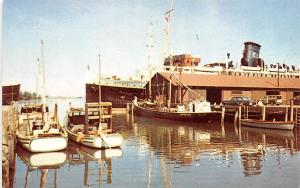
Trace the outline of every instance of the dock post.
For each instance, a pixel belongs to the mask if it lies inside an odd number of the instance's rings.
[[[262,106],[262,120],[265,121],[266,111],[266,107],[264,106]]]
[[[135,105],[131,104],[131,114],[133,117],[134,113],[134,106]]]
[[[292,98],[290,101],[290,120],[292,123],[294,119],[293,115],[294,117],[294,108],[293,110],[294,106],[294,101]]]
[[[239,111],[238,114],[239,123],[241,120],[241,116],[242,110],[240,105],[238,111]]]
[[[286,107],[285,114],[285,122],[289,121],[288,120],[288,107]]]
[[[225,114],[225,106],[222,106],[221,111],[221,124],[224,124]]]
[[[85,103],[85,120],[84,133],[87,134],[88,132],[89,119],[88,116],[89,116],[88,111],[88,105],[89,104]]]
[[[239,111],[237,109],[235,112],[234,121],[235,126],[237,124],[238,116]]]
[[[129,103],[126,103],[126,112],[128,115],[129,111]]]

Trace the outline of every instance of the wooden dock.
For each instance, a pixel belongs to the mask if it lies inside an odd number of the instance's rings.
[[[291,101],[290,105],[280,105],[276,106],[272,105],[257,106],[250,106],[238,105],[240,106],[234,105],[236,106],[230,105],[224,105],[220,107],[222,115],[221,116],[221,121],[224,121],[225,117],[227,119],[233,119],[235,123],[239,120],[244,119],[253,119],[268,120],[285,121],[285,122],[289,121],[294,122],[299,126],[300,126],[300,105],[294,105],[293,101]]]
[[[15,137],[16,126],[18,118],[18,114],[16,104],[12,104],[14,105],[6,105],[2,106],[2,187],[13,187],[14,178],[15,170],[15,160],[16,154],[15,150],[16,136]]]

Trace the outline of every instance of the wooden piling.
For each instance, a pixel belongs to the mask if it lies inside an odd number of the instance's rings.
[[[89,120],[88,117],[89,116],[88,112],[89,114],[88,109],[88,105],[89,104],[85,103],[85,123],[84,130],[84,134],[88,134],[89,128],[88,129],[89,125]]]
[[[285,122],[289,121],[288,120],[288,110],[289,112],[288,107],[286,107],[285,114]]]
[[[262,106],[262,120],[265,121],[266,117],[266,107],[264,106]]]
[[[235,126],[237,124],[238,116],[239,111],[238,110],[235,112],[234,121]]]
[[[16,126],[18,115],[16,112],[16,108],[15,103],[14,105],[6,106],[2,106],[2,159],[2,187],[13,187],[14,182],[15,166],[15,148],[16,138],[15,134]]]
[[[293,122],[294,118],[294,101],[292,98],[290,101],[290,121]]]
[[[128,114],[130,109],[129,108],[130,103],[126,103],[126,113]]]
[[[222,106],[221,111],[221,124],[224,124],[225,114],[225,106]]]
[[[131,114],[133,117],[134,113],[134,106],[135,105],[131,104]]]
[[[238,113],[239,124],[241,121],[241,115],[242,111],[241,106],[239,106]]]

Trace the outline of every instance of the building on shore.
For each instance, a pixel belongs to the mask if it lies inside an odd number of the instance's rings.
[[[300,95],[300,75],[280,74],[278,79],[278,74],[265,74],[260,72],[242,71],[238,71],[221,72],[220,74],[189,73],[173,72],[174,73],[166,72],[158,72],[151,79],[152,84],[151,95],[154,101],[159,95],[163,95],[166,99],[168,96],[169,88],[169,84],[171,80],[172,103],[179,103],[180,99],[184,103],[200,97],[212,103],[221,103],[222,100],[229,99],[234,96],[245,96],[257,100],[261,99],[267,95],[282,95],[283,104],[289,104],[290,99]],[[195,93],[188,91],[190,89],[199,94],[200,95],[195,95]],[[149,97],[149,93],[146,88],[146,97]],[[149,87],[148,83],[145,88]]]

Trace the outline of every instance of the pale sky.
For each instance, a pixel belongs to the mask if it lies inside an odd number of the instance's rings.
[[[21,83],[21,90],[36,90],[37,65],[36,61],[40,53],[40,39],[44,40],[45,45],[44,50],[45,57],[46,91],[47,95],[76,96],[84,96],[87,65],[96,72],[98,71],[98,53],[101,53],[102,69],[103,74],[126,76],[133,75],[136,69],[147,67],[147,50],[146,46],[149,23],[153,21],[153,66],[162,65],[162,54],[163,32],[165,25],[165,13],[169,6],[169,0],[15,0],[6,0],[3,4],[3,36],[2,40],[3,68],[3,83],[9,83],[14,82]],[[223,60],[227,52],[231,53],[232,59],[236,62],[240,62],[245,41],[257,42],[262,46],[260,55],[268,64],[278,62],[300,65],[300,1],[265,0],[174,0],[174,8],[171,26],[171,39],[174,54],[190,53],[195,56],[200,56],[203,64],[209,63],[215,60]]]

